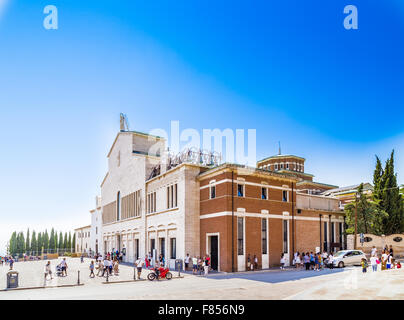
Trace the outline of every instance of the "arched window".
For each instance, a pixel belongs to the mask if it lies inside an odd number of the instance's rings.
[[[119,221],[121,217],[121,198],[120,191],[118,191],[117,198],[117,221]]]

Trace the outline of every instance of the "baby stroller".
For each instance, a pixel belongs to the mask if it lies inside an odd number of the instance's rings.
[[[61,275],[62,277],[62,268],[60,264],[56,266],[56,276],[60,277]]]

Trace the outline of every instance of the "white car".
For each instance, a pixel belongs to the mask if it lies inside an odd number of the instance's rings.
[[[343,251],[339,251],[334,255],[333,260],[333,265],[337,267],[342,268],[345,266],[361,265],[361,262],[363,258],[367,260],[365,253],[364,253],[360,250],[341,250]]]

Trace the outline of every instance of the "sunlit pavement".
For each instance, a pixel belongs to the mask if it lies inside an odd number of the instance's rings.
[[[83,264],[79,264],[79,259],[72,259],[69,264],[86,275],[83,279],[84,285],[79,287],[50,288],[31,290],[0,291],[0,299],[127,299],[144,299],[203,300],[216,299],[220,300],[233,299],[372,299],[404,299],[404,273],[402,269],[381,271],[372,274],[371,267],[366,274],[362,274],[361,268],[354,267],[339,269],[316,271],[277,270],[238,273],[232,274],[212,274],[207,277],[184,274],[184,278],[170,280],[130,282],[103,284],[105,278],[88,279],[88,260]],[[129,266],[121,266],[120,276],[111,277],[112,281],[131,279],[133,275],[133,268]],[[5,280],[6,267],[0,268],[1,285]],[[41,270],[42,275],[43,261],[36,268]],[[34,269],[26,263],[25,268]],[[175,277],[178,272],[173,272]],[[70,281],[74,281],[73,277]]]

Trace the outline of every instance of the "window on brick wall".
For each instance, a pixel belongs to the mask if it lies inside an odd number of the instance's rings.
[[[244,255],[244,220],[242,217],[238,217],[237,222],[237,239],[238,255]]]
[[[262,219],[261,237],[262,241],[262,254],[267,254],[267,219]]]
[[[212,199],[216,198],[216,186],[212,185],[214,186],[210,186],[210,199]]]
[[[282,200],[283,202],[287,202],[288,200],[288,191],[284,190],[282,192]]]
[[[268,199],[268,189],[266,187],[262,187],[261,190],[261,199],[266,200]]]
[[[244,197],[244,185],[242,184],[237,184],[237,193],[238,197]]]

